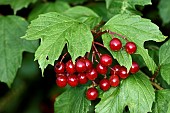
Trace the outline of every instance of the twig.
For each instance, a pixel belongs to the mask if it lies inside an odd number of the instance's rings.
[[[94,42],[94,44],[101,46],[101,47],[106,48],[104,45],[98,42]]]
[[[107,32],[113,36],[116,35],[121,37],[126,40],[127,43],[128,41],[128,39],[124,36],[118,33],[110,31],[111,30],[106,30]]]
[[[157,76],[158,75],[160,70],[160,66],[159,65],[157,69],[151,78],[150,79],[151,81],[155,81],[154,80]]]
[[[67,51],[62,57],[60,61],[60,64],[62,62],[65,57],[68,53]]]
[[[97,38],[103,34],[107,33],[107,30],[106,30],[102,32],[101,31],[97,32],[95,36],[94,35],[94,39]]]
[[[96,54],[97,54],[100,59],[101,54],[100,56],[100,54],[94,44],[94,43],[93,41],[92,45]]]
[[[151,81],[151,84],[156,88],[159,90],[163,90],[165,88],[163,88],[156,83]]]

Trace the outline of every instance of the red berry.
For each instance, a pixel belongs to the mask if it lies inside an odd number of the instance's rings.
[[[75,72],[75,66],[72,61],[73,60],[69,60],[66,64],[65,68],[66,68],[67,73],[72,74]]]
[[[85,84],[89,81],[88,80],[85,73],[79,73],[78,75],[78,79],[80,84]]]
[[[117,38],[113,38],[110,42],[110,49],[114,51],[118,51],[122,48],[122,44],[120,40]]]
[[[119,77],[123,79],[127,78],[129,75],[128,71],[127,73],[127,68],[123,66],[122,65],[119,71]]]
[[[127,42],[125,46],[126,52],[130,54],[131,54],[135,53],[137,48],[135,43],[133,42]]]
[[[102,91],[106,91],[110,88],[110,84],[108,79],[102,79],[99,84],[100,84],[100,89],[104,90]]]
[[[78,59],[75,65],[76,69],[77,72],[82,72],[86,71],[86,65],[84,61],[79,59],[79,61]]]
[[[130,71],[133,75],[134,74],[139,71],[139,67],[138,63],[133,61],[132,64],[131,69],[130,67]]]
[[[110,73],[112,74],[110,75],[119,75],[119,71],[121,67],[120,65],[114,65],[112,68]]]
[[[101,54],[100,60],[100,64],[102,64],[104,66],[110,66],[112,63],[112,57],[111,56],[107,54],[103,54],[102,56]]]
[[[97,78],[98,74],[96,70],[97,69],[92,68],[94,69],[92,69],[88,72],[86,73],[86,77],[90,80],[95,80]]]
[[[64,73],[65,69],[65,64],[62,62],[57,62],[54,67],[54,71],[58,74]]]
[[[108,67],[104,66],[103,65],[99,63],[98,65],[97,63],[96,69],[99,74],[106,74],[108,69]]]
[[[120,84],[120,80],[118,76],[119,75],[111,75],[109,79],[110,85],[114,87],[116,87]]]
[[[70,86],[74,87],[78,85],[78,79],[76,75],[72,75],[68,76],[68,77],[67,81]]]
[[[95,88],[89,88],[86,92],[86,98],[89,100],[95,100],[98,96],[98,90]]]
[[[86,66],[86,70],[91,70],[92,68],[92,63],[89,59],[85,58],[84,61]]]
[[[62,75],[57,75],[56,82],[57,86],[61,87],[65,87],[67,84],[67,77]]]

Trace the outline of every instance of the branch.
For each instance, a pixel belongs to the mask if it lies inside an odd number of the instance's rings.
[[[159,90],[163,90],[165,88],[163,88],[156,83],[151,81],[151,83],[155,88]]]

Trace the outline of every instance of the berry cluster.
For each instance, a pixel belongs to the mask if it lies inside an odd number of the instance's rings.
[[[56,84],[60,87],[65,87],[68,83],[71,87],[75,87],[79,84],[85,84],[89,81],[92,81],[92,87],[89,88],[86,92],[86,98],[89,100],[95,100],[98,96],[98,91],[96,88],[97,84],[99,86],[101,90],[105,91],[109,90],[110,87],[116,87],[120,84],[120,80],[122,79],[126,79],[129,75],[129,73],[133,74],[139,71],[139,65],[135,62],[133,61],[130,69],[128,73],[127,68],[118,64],[113,66],[111,66],[113,62],[113,58],[108,54],[101,54],[97,49],[95,45],[96,44],[100,45],[104,47],[101,43],[95,42],[93,42],[92,51],[92,60],[89,60],[87,56],[79,58],[78,57],[75,63],[75,64],[70,60],[65,63],[62,62],[62,59],[61,61],[56,63],[54,67],[54,69],[56,73]],[[110,42],[110,49],[114,51],[118,51],[122,49],[121,48],[125,49],[128,54],[132,54],[136,52],[137,48],[135,43],[127,41],[125,47],[122,47],[122,43],[119,39],[114,37]],[[109,76],[106,75],[111,75]],[[98,76],[103,76],[101,77]]]

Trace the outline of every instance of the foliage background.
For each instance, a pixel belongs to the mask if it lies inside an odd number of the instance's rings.
[[[23,52],[22,56],[23,56],[21,68],[17,72],[17,74],[10,88],[5,83],[1,82],[0,85],[0,112],[3,113],[52,113],[54,110],[53,105],[56,97],[63,92],[67,88],[63,89],[58,88],[55,83],[55,74],[53,70],[53,67],[49,65],[44,72],[44,77],[41,76],[41,71],[38,67],[38,63],[33,61],[34,57],[34,53]],[[24,2],[24,3],[17,2],[17,5],[9,0],[11,2],[2,2],[6,0],[0,0],[0,15],[12,15],[15,13],[16,15],[21,16],[25,18],[29,21],[36,17],[42,12],[38,12],[35,10],[39,10],[39,7],[46,7],[50,6],[45,12],[53,11],[57,11],[62,12],[61,7],[55,7],[55,0],[48,1],[51,2],[44,6],[42,5],[47,2],[47,1],[39,0],[28,0],[28,3]],[[150,19],[154,23],[159,26],[159,28],[165,36],[170,36],[170,21],[168,18],[170,11],[169,6],[165,6],[168,4],[169,0],[152,0],[152,5],[148,5],[143,7],[137,5],[136,8],[142,13],[142,17]],[[105,6],[105,2],[101,0],[102,1],[84,0],[57,0],[60,1],[64,1],[68,2],[72,6],[77,5],[77,4],[89,7],[104,17],[106,17],[105,8],[102,8]],[[150,54],[158,65],[158,49],[156,52],[154,48],[159,48],[168,39],[163,42],[159,43],[149,41],[145,43],[145,48],[148,48]],[[167,82],[163,80],[162,76],[158,76],[158,80],[163,88],[169,89],[170,87]],[[148,75],[152,75],[151,74],[146,67],[142,67],[142,71]],[[25,8],[20,7],[19,3],[20,4],[24,4]],[[93,113],[94,108],[93,105],[90,109]],[[69,7],[66,4],[64,7],[65,8]],[[97,10],[93,8],[96,6]],[[14,12],[13,12],[12,8],[14,8]],[[108,18],[102,18],[105,20]],[[159,95],[159,93],[155,95]],[[165,72],[167,71],[162,71]]]

